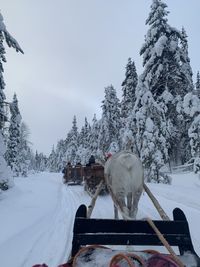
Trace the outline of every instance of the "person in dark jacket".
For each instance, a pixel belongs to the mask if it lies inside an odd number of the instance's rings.
[[[71,163],[72,162],[68,162],[67,164],[62,171],[63,174],[65,174],[67,170],[67,168],[72,166]]]
[[[95,164],[95,159],[94,155],[91,155],[90,159],[89,157],[89,163],[85,165],[88,166],[92,166],[90,165]]]
[[[62,171],[62,172],[64,175],[63,174],[64,183],[66,183],[70,177],[71,173],[71,171],[70,171],[72,167],[71,162],[68,162],[67,164]]]

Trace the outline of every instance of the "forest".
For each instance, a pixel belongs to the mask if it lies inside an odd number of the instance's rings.
[[[96,159],[103,159],[108,152],[114,153],[121,150],[129,150],[135,153],[142,161],[148,182],[169,182],[160,174],[164,167],[169,170],[175,166],[192,163],[195,174],[200,170],[200,76],[199,72],[193,78],[193,73],[188,52],[188,38],[185,29],[177,29],[169,24],[167,6],[163,1],[153,0],[149,14],[145,23],[149,27],[139,53],[143,64],[143,72],[138,75],[134,60],[128,57],[124,78],[121,84],[122,98],[118,98],[116,90],[112,84],[105,87],[101,105],[102,111],[101,118],[97,119],[95,113],[91,123],[85,116],[85,123],[79,130],[77,126],[77,117],[75,113],[72,119],[72,127],[64,139],[60,139],[57,144],[52,145],[52,150],[49,156],[39,151],[33,152],[29,138],[30,132],[27,125],[23,120],[19,109],[17,95],[14,94],[12,103],[6,102],[4,75],[3,67],[6,61],[5,52],[5,45],[13,48],[18,52],[24,53],[16,40],[8,33],[1,14],[0,19],[0,152],[0,187],[3,191],[13,185],[13,177],[22,176],[27,176],[30,171],[43,171],[60,172],[69,160],[74,165],[79,162],[86,164],[90,156],[94,155]]]

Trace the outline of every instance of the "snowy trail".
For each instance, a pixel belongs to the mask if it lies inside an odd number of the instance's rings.
[[[9,218],[12,222],[8,239],[4,241],[2,235],[0,238],[0,254],[2,266],[9,267],[13,267],[13,257],[16,261],[14,266],[25,267],[31,266],[37,262],[50,262],[50,266],[54,266],[54,259],[60,261],[61,258],[57,259],[57,255],[61,255],[60,251],[62,251],[65,246],[66,237],[68,237],[68,230],[69,230],[67,218],[71,215],[69,222],[73,219],[73,215],[71,213],[67,216],[66,202],[65,201],[66,194],[63,193],[65,190],[58,174],[40,174],[39,177],[35,177],[31,179],[20,179],[16,182],[20,185],[21,192],[16,185],[14,189],[14,197],[6,199],[0,203],[1,204],[7,206],[8,204],[12,207],[16,209],[16,214],[9,214]],[[24,212],[23,217],[26,221],[19,220],[20,212]],[[12,257],[8,257],[8,251],[11,251]],[[65,238],[57,240],[61,236]],[[0,225],[4,223],[1,219]],[[6,220],[6,210],[4,216]],[[44,191],[48,188],[47,192]]]
[[[62,183],[62,174],[43,173],[34,175],[26,179],[19,178],[16,182],[16,187],[6,193],[0,202],[1,217],[0,224],[0,229],[5,229],[0,236],[0,250],[1,266],[8,267],[30,267],[37,263],[46,263],[50,267],[56,267],[60,264],[66,262],[70,254],[71,248],[73,225],[75,213],[80,204],[84,204],[89,205],[91,199],[81,186],[67,186]],[[198,202],[200,190],[200,182],[197,176],[192,176],[191,180],[188,179],[188,174],[183,175],[174,175],[172,185],[153,184],[149,184],[150,189],[154,194],[167,214],[172,218],[172,212],[175,207],[180,207],[185,213],[188,219],[194,246],[197,253],[200,254],[200,246],[198,240],[200,240],[200,231],[197,226],[200,219],[200,203]],[[99,196],[91,217],[102,218],[113,218],[113,205],[110,196]],[[139,208],[137,218],[140,219],[148,216],[154,219],[160,219],[159,214],[146,194],[144,192],[139,203]]]

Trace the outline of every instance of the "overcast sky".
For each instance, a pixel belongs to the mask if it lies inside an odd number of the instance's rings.
[[[91,121],[95,112],[100,119],[101,111],[101,102],[104,97],[104,87],[112,84],[117,90],[119,99],[121,95],[121,82],[123,81],[128,57],[132,58],[135,62],[138,74],[142,73],[142,59],[139,55],[139,51],[144,41],[144,36],[149,28],[145,25],[145,21],[150,11],[151,0],[14,0],[1,0],[1,12],[8,30],[18,41],[24,51],[24,55],[17,53],[8,48],[6,56],[7,62],[4,66],[6,87],[5,92],[7,100],[11,100],[14,92],[16,92],[22,117],[29,127],[31,132],[30,139],[33,143],[33,149],[48,154],[59,139],[66,137],[67,132],[71,129],[73,115],[77,115],[78,127],[83,126],[85,115]],[[200,23],[199,12],[200,8],[200,0],[165,0],[170,12],[167,23],[179,29],[184,26],[188,35],[189,49],[189,54],[194,75],[194,81],[196,81],[196,73],[200,68],[199,63],[200,59],[199,55],[200,39],[199,33]]]

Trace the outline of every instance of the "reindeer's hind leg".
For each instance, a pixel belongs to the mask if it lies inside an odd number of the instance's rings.
[[[122,192],[118,192],[116,195],[117,203],[120,208],[123,214],[124,212],[125,216],[124,217],[122,213],[122,216],[125,220],[126,218],[127,220],[126,216],[129,215],[129,212],[127,207],[125,201],[124,193]]]
[[[130,192],[129,194],[128,192],[127,201],[127,207],[129,211],[129,216],[131,217],[132,203],[132,192]]]
[[[118,210],[116,206],[114,204],[114,217],[115,219],[119,219],[118,212]]]
[[[133,196],[133,201],[131,209],[131,217],[134,219],[136,219],[137,212],[138,210],[138,206],[139,200],[143,190],[142,186],[141,188],[137,190]]]

